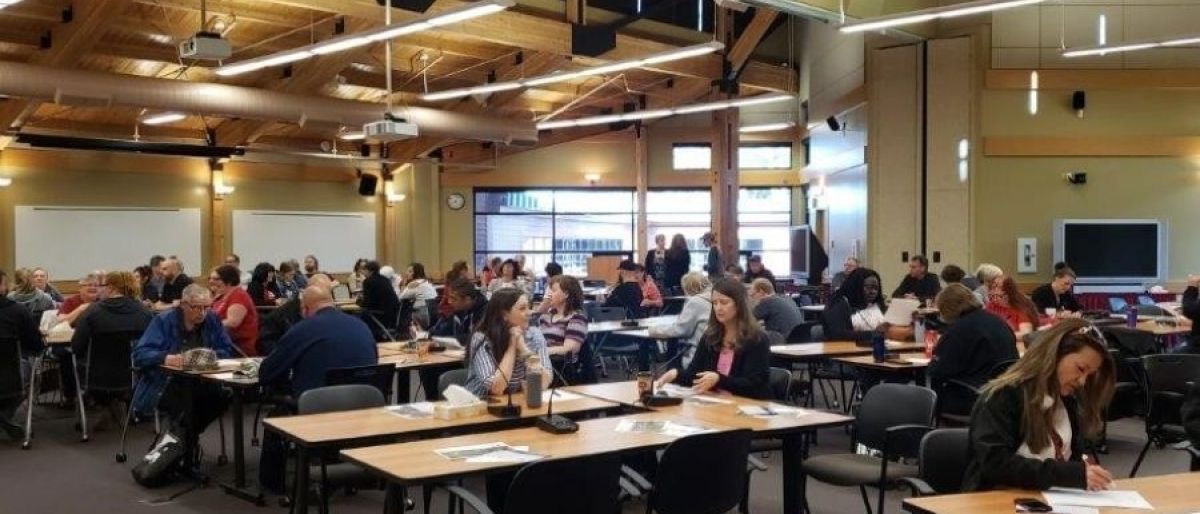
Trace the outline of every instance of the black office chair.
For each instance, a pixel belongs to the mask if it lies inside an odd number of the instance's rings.
[[[608,372],[605,357],[613,357],[620,362],[627,375],[631,375],[631,370],[628,359],[632,356],[637,356],[640,349],[640,341],[627,342],[618,346],[604,344],[613,333],[604,333],[595,336],[592,351],[598,359],[601,370],[601,376],[608,378]],[[594,322],[611,321],[621,321],[626,319],[626,311],[621,307],[606,307],[597,305],[591,308],[590,321]]]
[[[443,399],[442,393],[451,385],[465,386],[467,380],[468,370],[464,368],[460,368],[447,371],[441,374],[438,379],[438,386],[437,397]]]
[[[924,496],[959,493],[962,489],[962,480],[969,458],[969,447],[968,428],[944,428],[928,432],[920,442],[918,467],[919,471],[918,477],[904,477],[899,481],[911,488],[914,496]]]
[[[804,343],[813,342],[812,335],[812,329],[816,322],[803,322],[793,327],[793,328],[786,337],[786,343],[790,344],[797,343]]]
[[[1187,440],[1187,435],[1182,425],[1181,408],[1189,387],[1189,383],[1200,377],[1200,355],[1192,354],[1161,354],[1142,357],[1145,374],[1145,384],[1147,395],[1147,413],[1145,419],[1145,427],[1147,439],[1130,473],[1130,478],[1135,476],[1152,443],[1161,448],[1169,444],[1174,444]]]
[[[805,479],[809,476],[826,483],[839,486],[858,486],[868,514],[872,511],[866,488],[867,484],[879,487],[877,514],[883,514],[886,487],[900,478],[918,476],[917,466],[891,460],[918,457],[920,439],[930,430],[935,411],[936,395],[931,389],[905,384],[882,383],[870,389],[866,394],[858,410],[852,433],[851,452],[858,443],[881,452],[880,456],[855,453],[823,455],[811,457],[802,463]],[[805,482],[800,486],[807,507]]]
[[[612,453],[587,456],[539,461],[528,464],[518,470],[509,486],[501,514],[613,514],[620,511],[619,497],[620,456]],[[495,514],[479,497],[459,485],[444,485],[439,487],[451,494],[451,500],[461,500],[481,514]],[[427,504],[424,512],[431,512]]]
[[[381,407],[387,404],[383,394],[375,385],[359,384],[349,384],[316,388],[305,392],[298,398],[298,413],[302,415]],[[372,474],[353,464],[340,462],[334,452],[318,456],[318,464],[313,467],[320,479],[318,486],[320,510],[321,514],[328,514],[329,508],[330,491],[340,487],[379,487],[380,480]],[[307,491],[297,491],[293,494],[307,494]]]
[[[750,479],[753,471],[764,471],[768,469],[765,463],[755,457],[755,453],[765,457],[768,452],[782,450],[782,441],[778,439],[765,439],[761,438],[751,440],[751,452],[747,457],[747,465],[745,479],[745,489],[749,492]],[[771,367],[769,371],[769,388],[772,400],[781,403],[791,403],[793,379],[791,371],[785,368]],[[749,513],[748,494],[742,500],[739,506],[739,512]]]
[[[744,488],[746,457],[749,451],[752,434],[750,430],[731,431],[700,434],[680,438],[666,447],[659,461],[652,490],[647,500],[647,514],[654,512],[661,514],[721,514],[737,507],[747,492]]]
[[[951,395],[958,395],[970,401],[963,402],[967,405],[973,405],[980,395],[980,388],[957,379],[951,379],[941,386],[940,400]],[[967,426],[970,422],[970,412],[947,412],[942,409],[941,401],[939,402],[938,419],[941,425],[958,426]],[[1017,359],[1010,359],[996,364],[991,368],[989,376],[995,378],[1004,373],[1010,367],[1017,362]]]
[[[334,386],[354,384],[368,385],[377,388],[387,401],[390,401],[393,393],[394,376],[396,372],[395,364],[374,364],[362,366],[343,368],[335,368],[327,370],[324,382],[326,386]],[[410,401],[406,398],[402,402]]]
[[[18,406],[24,396],[25,382],[22,378],[22,365],[23,357],[21,353],[20,342],[14,337],[7,335],[0,337],[0,402],[18,402]],[[25,441],[22,448],[28,449],[30,445],[28,435],[29,429],[27,425]],[[16,423],[16,419],[8,421]],[[30,405],[27,409],[33,409]]]

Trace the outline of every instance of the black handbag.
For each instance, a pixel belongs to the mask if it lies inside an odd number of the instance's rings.
[[[158,443],[145,455],[141,461],[132,468],[131,473],[135,482],[144,487],[151,488],[161,487],[171,482],[173,472],[180,464],[185,454],[185,446],[182,440],[169,432],[164,432]]]

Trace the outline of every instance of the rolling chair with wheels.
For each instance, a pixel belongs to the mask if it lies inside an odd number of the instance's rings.
[[[1134,478],[1146,454],[1152,444],[1162,447],[1184,441],[1188,437],[1182,424],[1181,408],[1189,387],[1188,383],[1196,380],[1200,375],[1200,355],[1188,354],[1159,354],[1142,357],[1145,374],[1145,384],[1147,396],[1147,411],[1145,419],[1145,430],[1147,439],[1130,473],[1130,478]]]
[[[359,384],[347,384],[317,388],[306,391],[298,398],[298,413],[302,415],[380,407],[387,405],[383,394],[375,385]],[[318,457],[317,474],[320,478],[318,488],[320,511],[324,514],[329,512],[330,491],[340,487],[376,487],[381,484],[374,475],[352,464],[340,462],[335,454],[323,454]],[[307,491],[297,491],[293,494],[307,494]]]
[[[460,368],[447,371],[439,375],[437,397],[444,400],[442,393],[451,385],[465,386],[467,379],[468,370],[464,368]]]
[[[960,493],[962,489],[962,481],[969,459],[970,448],[967,428],[943,428],[928,432],[921,440],[919,449],[917,477],[902,477],[900,482],[911,487],[914,496],[925,496]]]

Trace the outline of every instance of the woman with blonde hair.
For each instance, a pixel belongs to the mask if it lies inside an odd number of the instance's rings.
[[[104,298],[96,302],[78,319],[71,345],[80,362],[91,362],[91,367],[88,371],[90,390],[86,392],[96,404],[103,407],[93,429],[99,431],[119,425],[125,414],[126,404],[123,391],[130,385],[128,359],[117,365],[102,360],[90,361],[87,357],[93,344],[124,344],[118,351],[128,353],[128,342],[139,338],[153,319],[153,315],[140,301],[139,280],[129,271],[114,271],[106,274],[101,281],[107,293]]]
[[[693,359],[682,373],[675,369],[669,370],[658,379],[658,386],[673,381],[685,386],[689,386],[697,393],[719,390],[746,397],[765,399],[771,397],[768,386],[769,378],[770,355],[768,338],[751,313],[745,287],[740,280],[726,278],[718,280],[712,287],[712,312],[701,343],[696,349]]]
[[[1104,425],[1102,414],[1113,393],[1115,367],[1102,337],[1094,325],[1079,319],[1065,319],[1041,334],[1019,361],[984,387],[973,409],[969,433],[970,459],[965,473],[963,489],[967,491],[998,488],[1045,489],[1059,487],[1099,490],[1107,488],[1113,482],[1111,473],[1084,456],[1084,439],[1098,437]]]
[[[695,349],[699,344],[710,317],[712,306],[710,295],[711,284],[706,275],[699,272],[690,272],[682,276],[681,283],[686,299],[674,323],[650,327],[649,336],[659,339],[685,339],[684,346],[681,350],[684,354],[680,359],[680,365],[685,367],[689,364]]]

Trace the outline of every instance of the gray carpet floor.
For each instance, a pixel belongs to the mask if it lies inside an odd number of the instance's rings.
[[[72,412],[39,405],[35,412],[36,439],[33,449],[22,451],[18,442],[10,442],[0,435],[0,514],[25,513],[117,513],[142,512],[158,514],[280,512],[286,511],[276,505],[260,508],[225,494],[216,484],[189,492],[167,502],[158,501],[184,489],[188,484],[177,484],[149,491],[134,483],[129,472],[133,462],[119,464],[114,459],[120,436],[118,429],[95,434],[90,442],[79,442]],[[1145,438],[1141,420],[1127,419],[1109,424],[1109,454],[1102,456],[1102,463],[1120,477],[1127,476]],[[781,511],[781,470],[776,453],[763,459],[771,469],[754,475],[751,485],[751,513],[773,513]],[[841,488],[808,481],[810,504],[816,514],[866,512],[856,488]],[[1188,458],[1178,450],[1152,448],[1138,475],[1143,476],[1188,471]],[[333,513],[382,513],[383,492],[363,491],[351,497],[338,493],[331,504]],[[231,479],[233,465],[219,466],[215,464],[219,448],[215,425],[204,436],[206,468],[215,480]],[[845,452],[850,440],[842,429],[826,429],[819,432],[819,444],[812,449],[817,454]],[[151,424],[147,423],[134,429],[130,442],[130,462],[140,458],[151,440]],[[900,512],[901,491],[888,491],[887,512]],[[249,475],[253,477],[257,466],[258,448],[246,446]],[[644,512],[644,503],[632,502],[625,509],[626,513]],[[435,499],[433,512],[445,512],[444,498]],[[467,483],[471,489],[482,490],[481,481]]]

